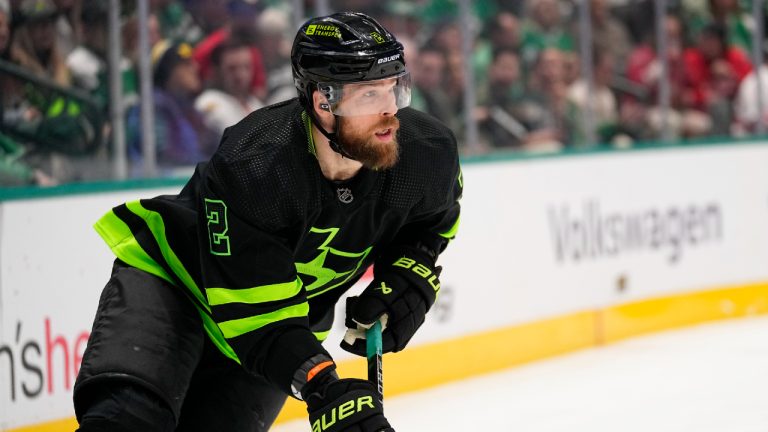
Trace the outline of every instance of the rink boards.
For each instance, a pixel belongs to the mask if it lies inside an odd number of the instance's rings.
[[[384,380],[387,397],[398,394],[644,333],[710,320],[768,312],[768,145],[753,142],[535,158],[529,160],[477,159],[463,162],[464,194],[461,226],[457,238],[439,260],[443,268],[441,294],[426,323],[405,352],[384,356]],[[109,275],[112,256],[90,225],[112,206],[126,200],[179,191],[182,181],[60,187],[47,191],[0,191],[0,334],[0,431],[56,431],[73,429],[71,391],[100,292]],[[365,377],[365,366],[336,347],[343,332],[339,321],[325,344],[339,361],[342,375]],[[280,419],[305,416],[304,406],[290,400]]]

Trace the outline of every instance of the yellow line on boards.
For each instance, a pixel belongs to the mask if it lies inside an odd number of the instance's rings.
[[[385,396],[389,397],[508,368],[518,365],[593,346],[614,342],[637,335],[665,330],[707,321],[768,313],[768,282],[765,282],[636,301],[592,311],[580,312],[539,321],[495,329],[440,342],[411,347],[402,352],[384,355],[385,375]],[[78,425],[73,418],[20,428],[11,429],[6,432],[54,432],[74,430]],[[289,398],[276,422],[282,422],[307,417],[305,403]],[[366,360],[361,358],[338,363],[339,374],[343,377],[366,377]]]
[[[618,305],[606,308],[602,313],[605,342],[610,343],[632,336],[676,328],[684,326],[713,320],[748,316],[768,313],[768,282],[736,286],[725,289],[687,293]]]
[[[75,418],[70,418],[57,420],[35,425],[13,429],[9,429],[8,432],[71,432],[78,428],[78,424]]]

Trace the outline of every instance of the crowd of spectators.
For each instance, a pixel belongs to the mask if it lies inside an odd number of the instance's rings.
[[[743,0],[670,0],[664,15],[665,53],[657,53],[653,0],[590,0],[591,41],[580,37],[578,2],[571,0],[473,0],[470,30],[475,35],[469,59],[462,50],[463,29],[456,0],[339,0],[327,2],[332,10],[360,10],[377,18],[404,43],[413,84],[412,106],[436,116],[457,132],[464,152],[502,150],[551,151],[600,145],[626,147],[636,142],[659,140],[664,130],[673,141],[702,137],[752,135],[768,117],[768,66],[754,67],[750,57],[756,20]],[[153,133],[156,141],[156,160],[162,175],[211,156],[224,129],[260,107],[295,97],[289,58],[295,27],[291,2],[271,0],[150,0],[149,27],[138,29],[135,0],[122,0],[121,21],[122,49],[121,70],[127,153],[132,175],[141,175],[143,133]],[[112,128],[108,121],[98,122],[83,114],[86,105],[105,113],[109,110],[108,49],[108,2],[104,0],[0,0],[0,66],[17,67],[25,74],[13,74],[0,67],[0,185],[27,184],[46,185],[109,176]],[[150,41],[155,124],[152,132],[142,130],[138,90],[138,34],[144,32]],[[477,103],[473,115],[479,129],[478,143],[463,143],[466,124],[463,109],[467,73],[470,64]],[[670,110],[661,110],[662,55],[667,61]],[[579,52],[587,43],[592,48],[591,81],[584,76]],[[584,113],[590,110],[594,133],[585,129]],[[317,1],[305,1],[306,12],[312,14]],[[49,83],[54,92],[40,91],[41,83]],[[101,143],[96,147],[81,144],[87,140]]]

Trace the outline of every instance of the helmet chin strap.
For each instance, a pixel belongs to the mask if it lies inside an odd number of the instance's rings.
[[[318,130],[329,140],[329,144],[332,149],[343,157],[353,160],[356,160],[339,144],[338,140],[338,136],[337,132],[330,132],[326,131],[317,117],[313,108],[309,110],[310,116]],[[333,114],[336,122],[336,129],[338,130],[340,126],[339,116]]]

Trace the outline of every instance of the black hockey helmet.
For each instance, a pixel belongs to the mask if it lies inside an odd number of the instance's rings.
[[[313,91],[320,90],[329,101],[327,109],[337,115],[350,115],[373,114],[373,112],[360,111],[360,104],[355,108],[358,112],[344,112],[337,104],[341,101],[345,85],[363,82],[369,85],[371,81],[396,78],[394,89],[395,101],[399,109],[410,104],[410,82],[403,53],[403,46],[392,34],[371,17],[361,13],[343,12],[311,19],[302,25],[296,35],[291,52],[293,76],[300,100],[309,114],[313,116],[312,103]]]

